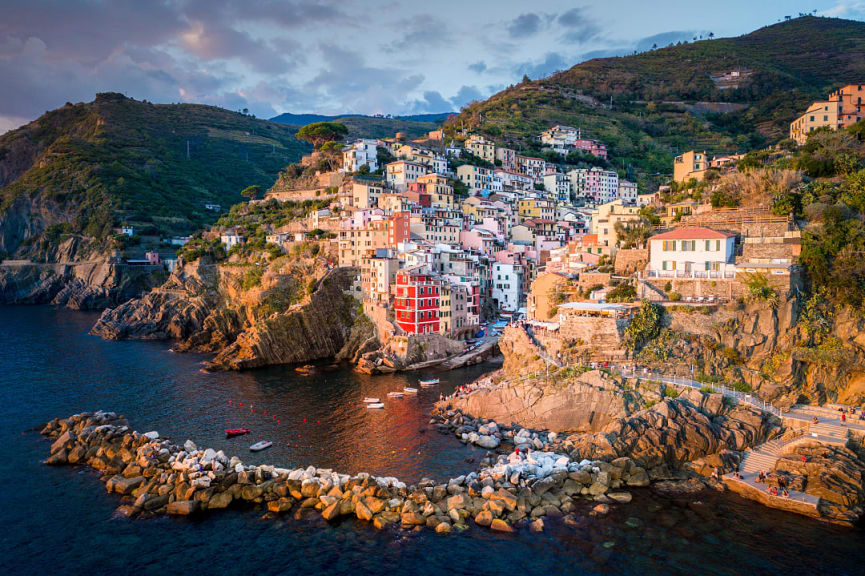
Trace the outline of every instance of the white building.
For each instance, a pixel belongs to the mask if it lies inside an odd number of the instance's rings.
[[[130,237],[134,235],[134,227],[130,225],[122,225],[121,230],[121,234],[124,235],[130,236]]]
[[[618,189],[618,199],[621,199],[624,203],[631,204],[636,204],[638,199],[638,189],[637,184],[626,180],[619,180]]]
[[[343,165],[342,170],[345,172],[355,172],[359,170],[361,166],[367,165],[372,172],[378,169],[377,158],[377,141],[372,139],[359,139],[353,143],[343,151]]]
[[[657,235],[649,238],[650,259],[646,271],[649,276],[663,277],[733,277],[735,273],[735,236],[702,227],[686,227]]]
[[[491,282],[492,288],[492,297],[499,309],[512,312],[518,310],[522,291],[523,270],[521,265],[496,262],[493,265]]]
[[[494,172],[496,177],[502,181],[503,186],[514,190],[525,191],[532,191],[534,188],[534,183],[532,178],[520,173],[505,169],[496,169]]]
[[[409,183],[417,181],[418,177],[425,175],[428,171],[426,166],[422,164],[403,160],[392,162],[386,165],[386,181],[388,185],[398,191],[403,192],[407,189]]]
[[[541,158],[518,155],[517,154],[516,159],[519,172],[533,179],[534,182],[542,182],[546,172],[546,161]]]
[[[470,194],[475,194],[481,190],[486,189],[490,189],[492,182],[492,171],[486,168],[470,165],[462,165],[457,168],[457,178],[462,182],[468,186]]]
[[[571,197],[571,181],[567,176],[561,173],[553,173],[544,176],[544,189],[559,202],[569,202]]]
[[[578,140],[581,136],[579,129],[567,126],[557,125],[541,133],[540,139],[542,144],[560,153],[566,153],[568,148],[573,148]]]
[[[221,242],[225,247],[226,251],[230,251],[234,246],[245,243],[245,238],[238,234],[236,230],[231,230],[223,233],[220,238]]]
[[[568,173],[571,182],[574,195],[578,198],[583,198],[596,204],[604,204],[617,200],[619,184],[618,174],[614,171],[605,170],[595,166],[589,169],[583,168],[574,169]]]

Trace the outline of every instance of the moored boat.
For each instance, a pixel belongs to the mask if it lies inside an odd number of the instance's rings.
[[[363,402],[368,404],[373,403],[379,403],[381,399],[374,397],[365,397],[363,401]]]
[[[386,395],[391,398],[400,398],[404,397],[405,392],[401,392],[395,391],[394,392],[390,392]]]
[[[366,405],[368,409],[379,409],[384,408],[384,403],[379,402],[377,403],[370,403]]]
[[[404,388],[404,392],[410,394],[417,394],[418,390],[417,388],[407,386],[405,387]]]
[[[437,378],[432,379],[419,380],[420,387],[431,387],[436,385],[440,382],[438,378]]]
[[[232,429],[225,429],[226,437],[230,438],[247,434],[250,432],[250,428],[234,428]]]
[[[257,442],[250,446],[250,451],[257,452],[271,447],[273,443],[269,441],[262,440],[262,441]]]

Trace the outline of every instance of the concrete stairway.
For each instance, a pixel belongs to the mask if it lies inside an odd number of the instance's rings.
[[[746,452],[740,465],[740,474],[744,476],[755,476],[761,471],[767,473],[774,470],[776,463],[778,459],[778,455],[769,454],[760,450]]]

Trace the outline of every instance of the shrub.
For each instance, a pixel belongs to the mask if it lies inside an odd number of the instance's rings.
[[[638,351],[660,333],[663,309],[649,301],[644,299],[631,322],[625,330],[625,341],[627,348],[633,352]]]

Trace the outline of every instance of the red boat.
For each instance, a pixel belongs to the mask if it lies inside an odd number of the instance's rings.
[[[244,435],[250,433],[250,429],[246,428],[237,428],[233,429],[226,429],[225,432],[227,438]]]

